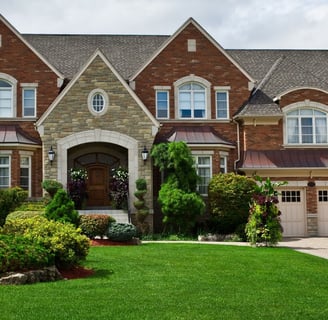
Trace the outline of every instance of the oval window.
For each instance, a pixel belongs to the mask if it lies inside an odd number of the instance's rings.
[[[101,116],[106,113],[108,106],[108,96],[106,92],[104,90],[100,89],[95,89],[90,92],[88,98],[88,108],[91,113],[96,116]]]
[[[104,107],[104,97],[99,93],[98,93],[94,95],[92,99],[92,107],[95,112],[99,113],[103,111]]]

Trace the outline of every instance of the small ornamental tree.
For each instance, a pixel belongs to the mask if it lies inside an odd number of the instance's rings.
[[[138,231],[142,233],[143,235],[148,233],[149,231],[149,224],[146,220],[148,215],[149,215],[149,209],[146,205],[145,202],[144,197],[147,192],[147,184],[145,179],[140,178],[136,180],[136,191],[134,194],[137,199],[138,200],[134,201],[134,205],[137,210],[136,216],[137,224]]]
[[[283,182],[274,183],[268,178],[264,181],[259,176],[255,179],[260,183],[257,187],[253,197],[249,213],[250,213],[247,225],[245,229],[248,241],[253,245],[260,244],[260,243],[269,246],[276,245],[282,238],[282,234],[283,230],[280,221],[280,217],[281,213],[277,207],[278,199],[278,193],[276,188],[287,183]]]
[[[155,145],[152,150],[151,155],[153,157],[155,166],[157,166],[165,178],[165,182],[162,184],[158,199],[164,216],[163,220],[164,224],[170,228],[172,232],[187,233],[191,233],[197,219],[205,210],[205,205],[203,200],[200,195],[196,192],[197,184],[199,178],[194,165],[194,161],[189,148],[185,142],[172,142]]]

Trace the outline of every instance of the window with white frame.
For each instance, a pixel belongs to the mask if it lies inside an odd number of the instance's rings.
[[[0,189],[5,189],[10,187],[10,156],[2,155],[0,155]]]
[[[287,140],[287,144],[328,144],[327,119],[327,113],[323,111],[312,108],[299,108],[294,110],[293,110],[286,113],[286,124]]]
[[[35,117],[36,115],[36,88],[23,88],[23,99],[22,97],[23,105],[23,117]]]
[[[156,118],[164,119],[168,119],[169,117],[169,91],[167,90],[156,90]]]
[[[221,156],[220,159],[220,173],[227,173],[227,156]]]
[[[229,119],[229,91],[230,87],[215,87],[216,93],[216,118],[219,119],[224,120]]]
[[[207,195],[208,193],[208,186],[210,181],[212,177],[212,157],[209,155],[193,155],[195,160],[196,167],[197,173],[200,178],[200,180],[197,185],[197,189],[200,194],[203,195]]]
[[[100,89],[94,89],[89,93],[88,98],[88,108],[91,113],[96,116],[101,116],[105,114],[107,112],[109,101],[108,95],[104,90]]]
[[[20,160],[20,186],[21,188],[30,192],[31,172],[31,157],[29,156],[21,155]]]
[[[13,88],[12,84],[4,80],[0,80],[0,117],[13,117]]]
[[[202,119],[206,118],[206,88],[202,85],[198,83],[194,82],[190,82],[180,86],[178,90],[178,98],[179,118],[196,119]]]

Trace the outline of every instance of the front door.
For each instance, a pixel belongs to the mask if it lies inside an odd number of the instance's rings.
[[[95,165],[91,165],[87,167],[88,174],[87,187],[88,198],[87,201],[87,206],[91,207],[102,206],[109,206],[110,202],[109,201],[109,169],[107,165],[97,164]]]

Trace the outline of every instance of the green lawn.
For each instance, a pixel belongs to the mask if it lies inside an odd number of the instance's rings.
[[[0,319],[6,320],[17,319],[32,320],[114,319],[144,320],[149,319],[167,320],[180,319],[275,319],[328,319],[328,260],[296,252],[283,248],[259,248],[196,244],[146,244],[139,246],[115,247],[92,247],[86,265],[95,269],[96,273],[91,278],[21,286],[0,286]]]

